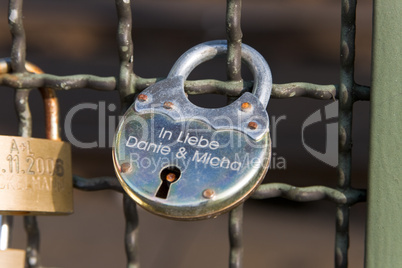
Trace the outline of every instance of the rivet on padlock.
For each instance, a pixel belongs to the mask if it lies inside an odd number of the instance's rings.
[[[25,250],[19,249],[13,249],[9,248],[10,222],[11,216],[0,216],[0,267],[9,268],[25,268]]]
[[[272,78],[268,64],[258,52],[246,45],[242,45],[242,59],[250,69],[254,76],[253,93],[244,93],[236,101],[222,108],[207,109],[196,106],[187,99],[184,89],[184,82],[192,70],[201,63],[227,52],[227,41],[212,41],[195,46],[180,57],[172,68],[167,78],[149,87],[140,94],[119,123],[114,142],[113,157],[116,173],[124,189],[139,205],[156,214],[173,219],[188,220],[207,218],[216,216],[231,209],[249,197],[263,179],[267,171],[271,155],[271,143],[269,133],[269,119],[266,110],[272,87]]]
[[[40,88],[42,96],[45,105],[46,123],[46,133],[47,139],[43,139],[14,136],[0,136],[0,187],[0,214],[7,215],[18,215],[67,214],[73,212],[73,201],[72,197],[73,193],[71,158],[71,149],[69,144],[60,140],[58,126],[59,114],[57,98],[53,89],[47,88]],[[0,60],[0,73],[10,72],[10,69],[7,60]],[[31,64],[26,64],[27,70],[36,73],[43,73],[39,68]]]

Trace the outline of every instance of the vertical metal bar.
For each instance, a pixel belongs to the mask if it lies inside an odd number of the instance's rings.
[[[133,61],[134,63],[133,54],[133,45],[131,33],[132,29],[132,22],[131,7],[130,0],[117,0],[115,1],[118,18],[118,46],[120,62],[120,72],[117,87],[123,100],[128,94],[134,93],[134,88]]]
[[[369,166],[368,207],[366,249],[366,268],[380,267],[384,268],[401,267],[402,261],[402,224],[402,215],[401,211],[402,199],[402,185],[401,181],[402,167],[402,141],[401,137],[402,129],[401,119],[402,113],[402,90],[401,86],[402,70],[402,35],[401,30],[402,18],[401,14],[402,6],[402,1],[396,0],[374,1],[373,36],[372,80],[371,113],[370,152]]]
[[[238,268],[242,267],[243,259],[243,204],[230,211],[229,217],[229,226],[230,252],[229,261],[230,259],[229,268]]]
[[[124,98],[133,93],[134,93],[134,83],[133,64],[134,60],[133,55],[133,45],[131,33],[132,29],[132,20],[130,0],[116,0],[116,8],[119,22],[118,23],[118,44],[120,63],[120,73],[117,87],[124,105],[125,106]],[[128,195],[124,194],[123,200],[126,223],[125,240],[125,246],[127,258],[127,268],[138,268],[140,264],[139,263],[138,237],[138,231],[139,223],[136,205],[132,199]]]
[[[18,117],[19,124],[18,125],[18,135],[22,136],[23,137],[31,137],[32,133],[32,119],[30,110],[29,105],[29,95],[30,89],[16,89],[15,94],[15,107]]]
[[[27,241],[26,258],[28,265],[29,268],[39,268],[40,266],[40,258],[39,251],[40,239],[40,235],[37,220],[38,219],[34,216],[25,216],[24,219],[24,226],[27,233],[27,237],[28,237]]]
[[[26,46],[25,33],[22,21],[23,19],[22,10],[23,4],[23,0],[9,0],[9,6],[8,21],[10,30],[12,37],[11,60],[11,67],[13,72],[24,72],[25,68]]]
[[[241,14],[242,0],[227,0],[226,13],[226,31],[228,44],[227,61],[227,74],[228,80],[235,81],[242,81],[241,70],[241,45],[242,41],[241,20]],[[229,215],[229,237],[230,245],[229,268],[241,268],[243,261],[243,205],[241,205],[231,211]]]
[[[23,4],[23,0],[9,0],[9,8],[8,19],[11,35],[12,33],[11,67],[13,72],[25,72],[26,45],[25,32],[22,21],[23,19],[22,10]],[[39,232],[36,217],[32,216],[26,216],[24,219],[24,224],[27,235],[27,251],[26,258],[29,268],[40,267],[39,256]],[[31,116],[28,104],[28,100],[29,90],[21,89],[16,90],[15,99],[16,109],[19,120],[19,135],[26,137],[31,136],[32,130],[32,123]]]
[[[24,216],[24,225],[27,237],[26,260],[29,268],[33,268],[40,267],[40,258],[39,253],[40,239],[40,235],[36,217],[34,216]],[[30,90],[26,89],[17,89],[15,96],[15,105],[18,116],[19,122],[19,135],[25,137],[30,137],[32,132],[32,119],[29,106],[28,98]]]
[[[226,31],[228,44],[227,63],[227,76],[229,80],[236,81],[242,81],[241,70],[241,45],[242,41],[241,20],[241,14],[242,0],[227,0],[226,13]]]
[[[353,99],[352,92],[355,86],[354,79],[355,40],[355,28],[356,6],[356,0],[342,0],[341,25],[341,45],[340,62],[341,66],[340,75],[339,102],[339,155],[338,178],[338,188],[342,190],[346,190],[351,187],[351,158],[352,136],[352,119]],[[337,205],[336,220],[335,258],[335,267],[340,268],[346,268],[348,264],[349,232],[349,205]]]
[[[127,258],[127,268],[140,268],[139,257],[138,243],[139,241],[138,237],[139,229],[139,220],[137,211],[136,204],[127,194],[123,194],[123,201],[125,217],[126,221],[125,240],[125,246]]]

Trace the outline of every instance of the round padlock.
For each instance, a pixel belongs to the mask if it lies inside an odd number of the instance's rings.
[[[184,82],[192,70],[201,63],[227,52],[227,42],[219,40],[203,43],[192,48],[182,55],[172,68],[167,78],[149,87],[139,94],[120,122],[114,138],[113,157],[116,174],[125,191],[141,206],[153,213],[169,218],[183,220],[193,220],[214,217],[235,207],[247,199],[261,182],[267,172],[271,155],[271,143],[269,133],[269,119],[266,110],[272,87],[272,79],[269,67],[262,55],[252,48],[242,43],[241,57],[254,75],[253,93],[245,92],[236,101],[224,107],[209,109],[199,107],[190,102],[185,95]]]
[[[49,88],[41,88],[40,91],[44,102],[46,121],[46,133],[47,139],[43,139],[27,137],[0,135],[0,176],[0,214],[7,215],[32,215],[55,214],[68,214],[73,212],[73,191],[71,157],[71,151],[70,144],[60,141],[58,119],[59,121],[59,110],[57,98],[53,89]],[[10,65],[8,60],[0,60],[0,73],[5,73],[10,71]],[[29,71],[35,73],[43,73],[40,69],[33,64],[27,63],[25,68]]]

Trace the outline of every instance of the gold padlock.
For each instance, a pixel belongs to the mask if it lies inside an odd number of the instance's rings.
[[[20,249],[7,249],[3,250],[0,250],[0,267],[15,268],[24,268],[25,266],[25,251]]]
[[[14,136],[0,136],[0,214],[7,215],[19,215],[68,214],[73,212],[73,191],[71,157],[71,149],[70,144],[61,141],[59,133],[58,121],[59,119],[59,110],[57,98],[53,89],[49,88],[40,88],[45,107],[46,121],[46,133],[47,139],[43,139]],[[4,59],[0,61],[0,74],[10,72],[10,65],[8,61]],[[43,73],[39,68],[27,62],[26,67],[28,71],[36,73]]]
[[[6,216],[0,216],[0,267],[9,268],[25,268],[25,258],[26,254],[25,250],[19,249],[12,249],[8,248],[10,231],[10,226]]]

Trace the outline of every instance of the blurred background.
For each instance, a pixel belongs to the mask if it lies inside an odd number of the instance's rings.
[[[339,84],[340,1],[330,0],[244,0],[242,11],[243,42],[255,48],[264,56],[271,68],[274,83],[305,82],[320,84]],[[39,66],[47,73],[58,75],[89,74],[100,76],[117,76],[119,69],[116,35],[117,21],[114,0],[59,1],[36,0],[24,2],[24,20],[27,42],[27,60]],[[278,267],[283,268],[334,267],[335,205],[327,201],[297,203],[278,198],[261,201],[250,200],[245,203],[244,228],[244,240],[245,246],[244,267]],[[41,250],[42,264],[49,267],[125,267],[124,234],[125,223],[122,208],[122,195],[112,191],[86,192],[74,190],[75,213],[69,216],[38,217],[41,234]],[[165,77],[178,57],[192,46],[205,41],[225,38],[225,15],[226,1],[198,0],[137,0],[132,2],[134,51],[134,72],[143,77]],[[140,255],[142,267],[227,267],[229,254],[227,214],[214,219],[195,222],[179,222],[163,219],[140,209]],[[296,97],[295,99],[270,100],[268,108],[269,118],[285,118],[278,123],[273,154],[283,165],[270,167],[265,182],[283,182],[298,186],[323,185],[336,187],[336,170],[311,156],[303,146],[301,139],[302,123],[313,113],[331,102]],[[118,92],[103,92],[85,89],[57,92],[61,109],[61,126],[64,131],[65,117],[77,104],[86,103],[99,105],[97,110],[85,109],[75,114],[72,120],[72,132],[77,141],[88,142],[104,140],[106,147],[83,149],[73,146],[73,173],[85,177],[114,176],[110,144],[121,111]],[[369,102],[358,102],[354,105],[352,186],[359,188],[366,188],[368,153],[369,123]],[[358,84],[370,85],[371,37],[372,1],[363,0],[358,3],[355,78]],[[352,207],[350,231],[350,267],[363,267],[366,205],[359,204]],[[1,87],[0,122],[1,135],[17,135],[17,121],[13,104],[13,89]],[[200,66],[190,75],[190,79],[226,79],[225,61],[214,60]],[[0,57],[10,57],[11,39],[7,22],[8,1],[4,0],[0,2]],[[33,116],[34,136],[45,137],[43,109],[39,92],[31,91],[30,104]],[[307,145],[323,152],[325,148],[326,124],[322,122],[309,127],[305,132]],[[217,95],[191,96],[191,101],[203,107],[218,107],[225,105],[226,97]],[[15,217],[13,236],[13,248],[24,248],[26,237],[21,217]],[[245,68],[244,79],[252,79]],[[107,122],[98,121],[103,115]]]

